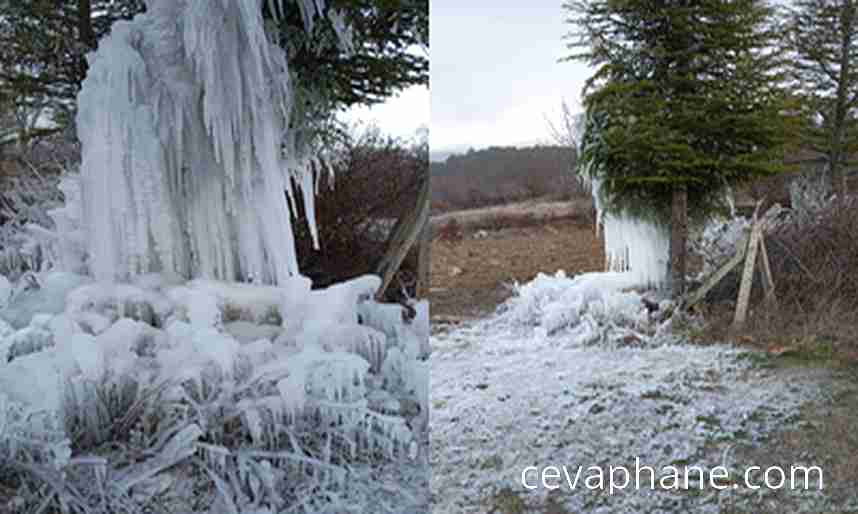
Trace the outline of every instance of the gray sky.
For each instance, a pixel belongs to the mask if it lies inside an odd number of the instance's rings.
[[[385,134],[406,139],[413,138],[419,128],[429,126],[430,122],[430,107],[429,90],[425,87],[414,86],[403,91],[398,95],[381,104],[370,107],[357,107],[348,111],[343,115],[343,119],[352,124],[369,125],[375,124]]]
[[[580,62],[556,62],[569,53],[562,38],[570,29],[560,0],[468,0],[432,0],[430,13],[431,61],[431,146],[434,153],[497,145],[516,145],[550,141],[545,117],[558,118],[563,98],[576,110],[580,110],[580,92],[584,82],[593,72]]]

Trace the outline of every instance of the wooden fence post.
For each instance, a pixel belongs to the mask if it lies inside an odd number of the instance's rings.
[[[376,294],[376,299],[381,299],[409,251],[415,243],[429,220],[430,194],[429,179],[428,174],[423,180],[419,192],[417,205],[410,212],[397,222],[392,235],[388,240],[387,249],[375,272],[382,278],[382,284]]]
[[[761,234],[759,240],[762,271],[764,292],[764,298],[767,303],[776,302],[775,287],[766,248],[764,234]]]
[[[759,246],[759,241],[761,233],[761,223],[759,222],[755,213],[753,219],[751,233],[749,237],[748,246],[746,253],[745,263],[741,279],[740,287],[733,324],[733,330],[741,329],[745,323],[753,278],[756,257]]]

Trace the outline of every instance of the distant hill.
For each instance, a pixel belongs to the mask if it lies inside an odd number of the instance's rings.
[[[431,163],[433,199],[433,207],[437,211],[488,206],[518,201],[541,196],[567,196],[573,192],[574,184],[572,173],[576,160],[575,150],[567,147],[546,145],[521,148],[511,147],[491,147],[479,150],[469,150],[462,154],[448,155],[444,160]]]
[[[430,162],[445,162],[450,156],[467,153],[470,147],[466,146],[453,146],[430,150]]]

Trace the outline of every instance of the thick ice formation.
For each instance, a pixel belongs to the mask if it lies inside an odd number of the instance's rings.
[[[669,259],[669,231],[664,227],[647,220],[636,218],[624,213],[609,213],[604,210],[599,199],[600,180],[592,179],[593,196],[597,212],[597,227],[601,225],[604,235],[606,259],[606,267],[607,271],[629,272],[634,276],[638,286],[660,286],[666,282]]]
[[[570,278],[561,270],[554,275],[538,274],[531,282],[515,286],[515,295],[505,303],[491,323],[498,324],[515,333],[535,331],[545,336],[563,334],[583,344],[620,345],[641,344],[667,328],[669,324],[659,316],[650,315],[642,301],[641,295],[633,290],[639,285],[638,276],[629,272],[607,272],[585,273]],[[662,310],[669,309],[668,301],[663,301]]]
[[[300,186],[308,213],[312,213],[314,177],[290,127],[293,99],[288,63],[284,51],[266,37],[260,0],[147,0],[147,12],[128,22],[118,22],[89,58],[90,68],[79,97],[78,133],[82,143],[82,185],[83,223],[91,273],[99,280],[117,280],[152,271],[170,271],[187,278],[249,279],[277,284],[298,273],[287,196],[293,197],[291,178]],[[308,27],[325,6],[319,0],[297,0]]]
[[[277,493],[304,487],[298,477],[335,472],[342,478],[347,474],[341,458],[357,459],[357,452],[382,450],[390,459],[413,451],[428,422],[428,363],[422,360],[429,329],[427,303],[416,303],[417,318],[407,322],[401,306],[377,304],[373,299],[381,280],[370,275],[311,292],[309,279],[294,276],[277,287],[199,279],[185,282],[158,275],[141,275],[131,283],[103,284],[80,278],[75,289],[68,293],[69,273],[53,272],[40,277],[40,293],[66,300],[64,309],[19,315],[29,323],[17,330],[0,320],[0,458],[35,459],[62,468],[72,483],[85,476],[79,468],[64,467],[69,434],[60,426],[49,432],[40,425],[64,418],[81,426],[94,446],[111,438],[110,429],[121,415],[105,411],[98,395],[109,394],[120,414],[130,405],[122,402],[153,398],[145,407],[155,419],[164,419],[164,439],[176,428],[200,431],[206,438],[197,455],[219,475],[227,477],[251,452],[270,457],[271,477],[278,477]],[[30,441],[24,456],[8,453],[17,436],[36,431],[44,434]],[[240,332],[260,334],[260,338],[240,340],[226,328],[238,322],[244,325]],[[252,447],[236,447],[223,432],[228,431],[252,442]],[[325,450],[319,454],[305,451],[303,437],[311,438]],[[110,457],[103,461],[109,473],[120,473],[120,461]],[[176,463],[193,466],[188,457],[162,452]],[[29,423],[12,419],[19,410],[32,415]],[[328,492],[338,488],[345,504],[350,503],[343,486],[327,485]],[[19,308],[42,309],[43,301],[29,301]],[[287,445],[281,437],[284,432],[296,435]],[[286,506],[287,496],[271,503]],[[148,470],[165,480],[171,475]],[[170,410],[181,404],[182,415]],[[145,501],[158,502],[154,494]]]
[[[8,303],[11,298],[13,289],[10,283],[6,277],[0,274],[0,309],[4,308]]]

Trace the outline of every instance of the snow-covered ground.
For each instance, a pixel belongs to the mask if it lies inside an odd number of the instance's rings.
[[[638,513],[643,512],[720,512],[729,495],[748,495],[748,491],[717,491],[708,487],[697,493],[629,489],[610,495],[605,491],[575,490],[526,490],[521,483],[521,472],[528,466],[584,467],[634,466],[635,460],[658,469],[670,465],[726,466],[732,470],[740,465],[732,460],[730,448],[738,442],[754,444],[776,428],[795,423],[800,405],[822,392],[820,371],[793,372],[789,377],[754,365],[755,358],[747,352],[727,345],[695,346],[673,338],[657,312],[649,314],[637,293],[627,291],[626,274],[596,273],[574,278],[540,275],[492,316],[449,331],[438,331],[432,338],[431,422],[433,512],[441,513],[538,512]],[[527,503],[525,510],[503,509],[503,499],[514,497]],[[812,512],[823,496],[809,491],[806,503]],[[540,510],[548,501],[554,510]]]
[[[416,301],[412,320],[402,306],[372,301],[381,279],[368,275],[313,291],[309,279],[297,276],[278,286],[203,280],[185,281],[159,273],[139,276],[127,284],[102,283],[67,271],[28,274],[14,284],[0,278],[0,484],[18,489],[12,498],[0,498],[0,511],[27,511],[35,506],[71,505],[71,512],[265,513],[282,511],[313,513],[413,513],[425,511],[428,500],[428,456],[428,304]]]

